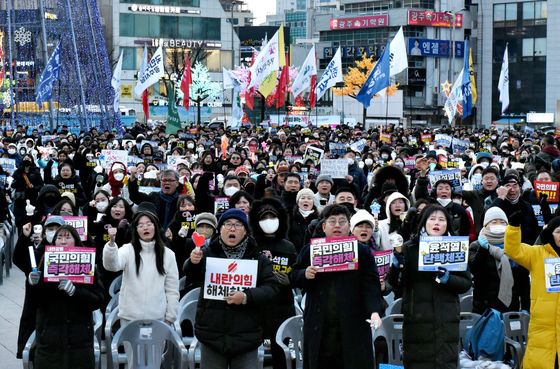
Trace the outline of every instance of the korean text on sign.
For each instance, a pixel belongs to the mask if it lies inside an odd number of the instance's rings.
[[[92,284],[94,279],[95,255],[95,248],[74,247],[60,246],[46,246],[44,257],[44,282],[57,282],[63,279],[71,280],[73,283]]]
[[[544,262],[545,274],[546,292],[560,292],[560,258],[545,258]]]
[[[341,238],[322,238],[312,239],[310,247],[311,257],[311,265],[316,266],[319,272],[331,272],[353,270],[358,270],[358,245],[357,240],[353,237],[343,237]]]
[[[450,271],[467,271],[469,243],[468,237],[458,236],[448,236],[438,237],[422,236],[420,239],[419,249],[418,268],[419,271],[437,271],[438,267],[443,267]]]
[[[204,286],[204,298],[215,300],[223,300],[229,295],[238,291],[242,291],[246,289],[256,287],[257,281],[258,260],[249,260],[227,259],[208,257],[206,260],[206,270]]]
[[[447,180],[451,182],[454,192],[462,192],[461,173],[459,169],[450,169],[444,170],[439,171],[429,172],[428,176],[431,189],[438,181],[443,180]]]
[[[393,250],[383,250],[381,251],[374,251],[373,254],[375,258],[377,269],[379,276],[385,278],[389,271],[391,263],[392,258]]]
[[[66,224],[71,226],[76,229],[82,241],[86,241],[87,240],[88,228],[88,220],[86,216],[62,216],[62,217]]]
[[[547,201],[550,202],[557,203],[559,198],[559,194],[560,182],[555,182],[535,181],[535,190],[538,198],[542,194],[547,195]]]

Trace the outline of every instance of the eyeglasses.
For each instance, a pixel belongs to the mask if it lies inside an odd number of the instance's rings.
[[[348,220],[346,219],[340,219],[338,220],[332,219],[325,222],[332,227],[336,226],[337,224],[340,226],[344,226],[348,224]]]
[[[244,226],[242,223],[238,222],[225,222],[224,221],[223,226],[226,227],[226,228],[232,230],[230,229],[238,230],[243,228]]]
[[[138,229],[145,228],[143,227],[150,228],[154,227],[154,224],[150,222],[146,223],[139,223],[137,226]]]
[[[165,183],[173,183],[177,181],[174,179],[162,179],[162,181],[160,182]]]

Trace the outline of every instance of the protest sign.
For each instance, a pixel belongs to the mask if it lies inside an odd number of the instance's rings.
[[[469,147],[470,145],[470,141],[468,140],[462,140],[457,138],[453,138],[452,141],[452,148],[454,152],[464,153]]]
[[[391,263],[393,250],[384,250],[380,251],[374,251],[373,254],[375,258],[378,273],[380,277],[385,278],[389,271]]]
[[[432,140],[432,135],[430,134],[421,134],[421,141],[425,144],[429,144]]]
[[[549,292],[560,292],[560,258],[544,258],[545,277],[546,291]]]
[[[560,182],[535,181],[534,183],[536,194],[538,199],[542,194],[547,196],[547,201],[553,203],[557,203],[559,198],[559,192]]]
[[[460,159],[451,159],[447,161],[447,169],[458,169],[460,165]]]
[[[136,156],[128,156],[127,163],[127,165],[128,167],[135,166],[139,163],[143,163],[144,161],[144,159]]]
[[[462,191],[461,174],[459,169],[450,169],[444,170],[439,171],[429,172],[428,176],[430,183],[430,187],[433,188],[436,183],[441,180],[448,180],[452,183],[453,191],[459,193],[463,192]]]
[[[167,159],[167,165],[169,169],[177,170],[177,162],[181,160],[185,160],[180,156],[168,156]]]
[[[4,170],[5,171],[11,174],[13,174],[17,168],[16,167],[16,161],[15,159],[5,158],[0,158],[0,164]]]
[[[66,224],[71,226],[76,229],[82,241],[86,241],[87,240],[88,230],[88,221],[87,216],[62,216],[62,217]]]
[[[206,267],[204,287],[204,298],[214,300],[223,300],[229,295],[238,291],[242,291],[246,289],[256,287],[257,280],[258,260],[227,259],[208,257],[206,260]]]
[[[125,150],[102,150],[99,159],[101,164],[104,168],[109,169],[114,162],[128,163],[128,152]]]
[[[445,169],[447,168],[448,158],[446,155],[440,155],[442,154],[438,155],[438,163],[441,167],[441,168]]]
[[[390,144],[391,142],[391,134],[389,133],[381,133],[380,136],[380,141],[384,143]]]
[[[364,139],[361,139],[355,142],[350,145],[351,150],[357,152],[361,152],[364,150],[366,142]]]
[[[332,158],[333,157],[341,157],[345,155],[347,151],[346,148],[346,144],[338,142],[330,142],[329,145],[329,150]]]
[[[532,205],[534,213],[536,217],[538,224],[539,227],[544,227],[545,224],[544,219],[542,214],[542,210],[540,205],[536,204],[537,205]],[[552,214],[555,214],[558,204],[549,204],[550,209]]]
[[[47,144],[49,142],[58,143],[59,141],[59,136],[55,135],[42,135],[41,137],[41,141],[43,146]]]
[[[342,237],[338,238],[319,238],[311,239],[310,251],[311,255],[311,265],[316,266],[319,272],[332,272],[354,270],[358,270],[358,244],[356,238],[352,237]]]
[[[320,163],[321,163],[321,173],[330,175],[332,179],[339,178],[344,179],[348,174],[348,163],[346,159],[322,159]]]
[[[79,284],[93,284],[94,276],[95,258],[96,248],[60,246],[46,246],[44,256],[44,269],[43,273],[45,282],[57,282],[62,279],[66,279]]]
[[[217,197],[215,198],[214,207],[214,214],[218,215],[219,214],[229,209],[229,198],[227,197]]]
[[[467,271],[469,243],[469,238],[466,236],[443,236],[439,237],[429,236],[421,236],[419,246],[418,271],[437,271],[439,267],[443,267],[450,271]]]
[[[406,168],[410,170],[411,170],[415,169],[416,165],[416,158],[414,157],[408,157],[404,159],[405,167]]]
[[[321,160],[324,153],[324,150],[321,149],[313,146],[307,146],[304,155],[304,160],[306,160],[310,159],[317,165],[320,161]]]
[[[435,140],[437,143],[437,145],[440,145],[444,147],[451,147],[452,141],[452,137],[446,134],[436,134],[435,136]]]
[[[160,188],[159,187],[143,186],[139,186],[138,188],[139,192],[146,194],[150,194],[152,192],[159,192],[160,190]]]
[[[274,256],[269,250],[264,250],[263,253],[266,256],[268,256],[273,265],[273,271],[275,272],[290,273],[292,269],[291,265],[292,266],[296,260],[294,256],[286,253],[286,254],[274,252]]]
[[[183,218],[181,224],[181,228],[185,228],[189,230],[195,230],[196,212],[185,211],[181,213]]]
[[[283,158],[290,164],[291,164],[298,160],[302,160],[303,158],[302,156],[298,156],[290,155]]]

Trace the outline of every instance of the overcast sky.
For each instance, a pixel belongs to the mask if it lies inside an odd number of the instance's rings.
[[[273,14],[275,11],[275,1],[271,0],[245,0],[248,5],[249,9],[253,12],[255,18],[254,25],[261,25],[266,19],[266,14]]]

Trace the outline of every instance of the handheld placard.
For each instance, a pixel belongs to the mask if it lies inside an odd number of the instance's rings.
[[[31,265],[32,269],[33,272],[37,272],[37,267],[35,255],[33,246],[29,246],[28,248],[30,260]]]

